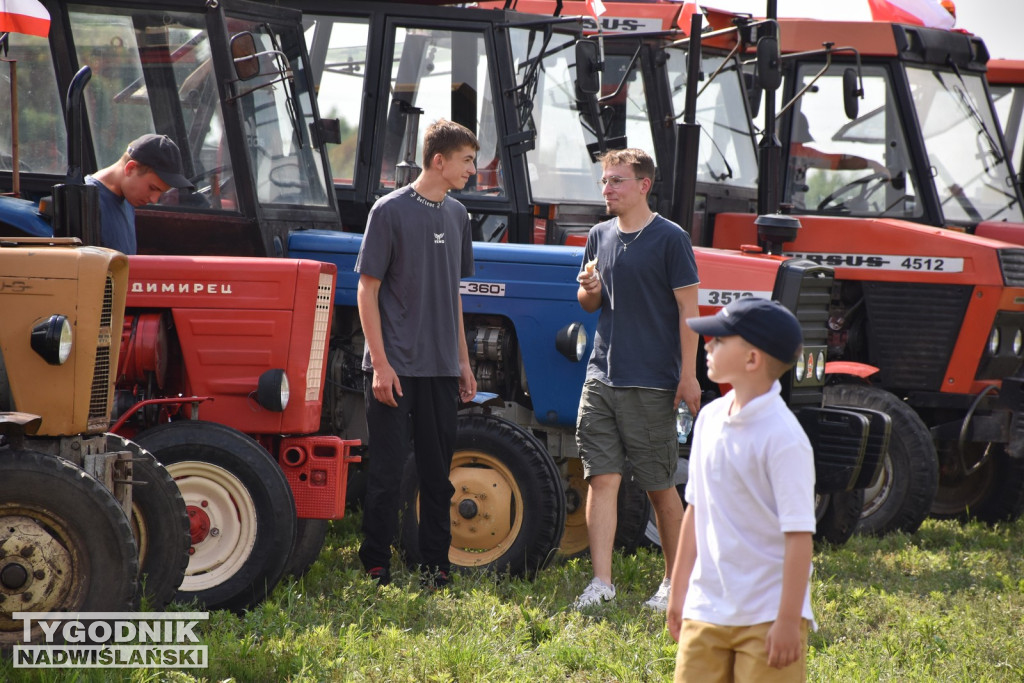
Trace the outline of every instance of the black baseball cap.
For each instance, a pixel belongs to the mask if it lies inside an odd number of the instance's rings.
[[[779,302],[756,297],[744,297],[732,302],[712,316],[689,318],[685,321],[691,329],[703,335],[713,337],[740,336],[749,343],[781,361],[788,363],[794,362],[803,342],[801,326],[795,315]]]
[[[145,134],[129,144],[127,151],[130,158],[150,168],[167,184],[173,188],[186,189],[193,189],[192,183],[184,177],[181,155],[178,147],[167,135],[151,134]]]

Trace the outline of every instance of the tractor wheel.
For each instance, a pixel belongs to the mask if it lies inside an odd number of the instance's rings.
[[[60,458],[32,451],[4,449],[0,453],[0,615],[0,648],[5,649],[23,640],[23,621],[12,617],[14,612],[53,612],[128,611],[132,609],[136,591],[138,568],[138,554],[128,519],[115,498],[102,484],[83,470]],[[35,626],[32,639],[36,644],[43,639]]]
[[[180,602],[198,601],[208,609],[244,610],[260,603],[276,585],[283,575],[295,535],[296,517],[294,500],[288,483],[274,459],[253,439],[231,428],[215,423],[186,420],[159,425],[138,435],[135,441],[163,462],[180,489],[188,511],[191,541],[190,558],[185,578],[174,599]]]
[[[841,384],[825,387],[825,405],[837,407],[847,406],[872,408],[888,414],[892,422],[888,452],[884,458],[882,472],[875,484],[864,491],[864,505],[856,532],[880,535],[895,531],[914,533],[928,514],[938,486],[938,457],[929,429],[912,409],[891,393],[871,386],[848,384]]]
[[[560,475],[552,459],[537,439],[513,423],[493,416],[473,414],[459,416],[450,477],[455,490],[451,505],[452,541],[449,557],[455,567],[483,569],[531,578],[553,558],[565,525],[565,498]],[[401,534],[403,555],[410,565],[419,564],[418,533],[418,481],[414,457],[409,458],[402,484],[403,517]]]
[[[864,489],[815,496],[816,531],[813,538],[816,543],[826,543],[836,546],[846,543],[856,530],[864,505]]]
[[[566,491],[566,524],[556,557],[560,560],[586,556],[589,552],[589,540],[585,510],[590,486],[583,477],[583,466],[580,458],[570,458],[568,465],[568,487]],[[615,547],[626,554],[633,554],[643,541],[648,519],[652,513],[649,500],[645,492],[636,485],[631,476],[626,474],[621,481],[617,498],[617,519],[615,539]]]
[[[285,576],[300,578],[306,574],[313,563],[318,559],[323,547],[329,527],[329,520],[300,518],[297,521],[296,533],[291,552],[285,570]]]
[[[190,537],[189,532],[189,520],[184,501],[177,485],[164,466],[150,453],[134,442],[114,434],[107,434],[109,445],[132,452],[132,511],[130,522],[139,553],[139,581],[137,601],[151,610],[159,611],[172,601],[184,577],[189,560]]]
[[[975,519],[991,524],[1018,519],[1024,511],[1024,459],[1009,457],[1003,444],[990,444],[987,459],[968,475],[963,475],[963,467],[958,465],[954,468],[943,467],[940,477],[939,488],[931,509],[931,516],[942,519],[957,519],[964,521]],[[960,457],[955,454],[947,457]]]

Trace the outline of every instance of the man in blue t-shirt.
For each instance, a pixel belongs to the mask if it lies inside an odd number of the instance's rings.
[[[613,150],[602,157],[603,196],[612,219],[594,226],[589,233],[579,280],[578,299],[584,311],[600,311],[592,356],[589,362],[577,422],[577,442],[589,486],[586,515],[594,578],[574,604],[580,609],[611,600],[616,595],[611,575],[612,555],[617,518],[617,494],[628,461],[633,480],[646,491],[654,510],[665,562],[664,581],[646,605],[653,609],[665,611],[683,511],[674,480],[679,458],[676,425],[677,406],[684,402],[694,416],[699,408],[700,388],[696,377],[697,335],[685,325],[686,318],[698,316],[698,275],[689,236],[681,227],[651,211],[647,201],[655,173],[653,159],[641,149]]]
[[[101,224],[101,245],[130,255],[138,253],[135,229],[135,208],[158,201],[163,194],[172,188],[191,189],[192,185],[183,175],[181,155],[178,146],[166,135],[146,134],[131,142],[119,160],[113,164],[85,178],[85,183],[99,189]]]
[[[360,275],[356,297],[365,343],[363,363],[369,459],[362,528],[365,535],[358,554],[368,574],[382,586],[390,581],[391,545],[397,533],[400,484],[411,441],[420,485],[418,537],[423,585],[440,589],[450,581],[449,551],[451,546],[450,505],[454,489],[450,479],[459,401],[469,401],[476,394],[476,382],[470,364],[462,314],[459,279],[473,275],[472,233],[467,209],[447,192],[462,189],[475,172],[475,160],[479,145],[474,134],[462,125],[442,119],[426,128],[423,145],[424,168],[414,182],[379,199],[370,211],[355,269]]]

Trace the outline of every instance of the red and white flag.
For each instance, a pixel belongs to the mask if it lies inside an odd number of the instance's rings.
[[[869,5],[873,20],[917,25],[935,28],[952,29],[955,24],[955,17],[937,0],[868,0]]]
[[[688,32],[690,28],[692,15],[699,13],[703,15],[701,8],[696,3],[689,0],[685,0],[683,4],[682,10],[678,20],[678,24],[681,29]]]
[[[0,0],[0,33],[11,32],[46,37],[49,31],[50,23],[50,17],[47,10],[36,0]]]
[[[586,0],[586,5],[588,9],[595,18],[599,17],[607,11],[602,0]]]

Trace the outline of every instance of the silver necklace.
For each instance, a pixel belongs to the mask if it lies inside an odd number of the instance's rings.
[[[616,235],[618,239],[623,246],[623,251],[627,250],[629,245],[633,244],[641,235],[646,228],[654,219],[658,215],[657,212],[652,212],[647,220],[635,234],[633,238],[627,243],[624,239],[623,241],[619,218],[616,216]]]

